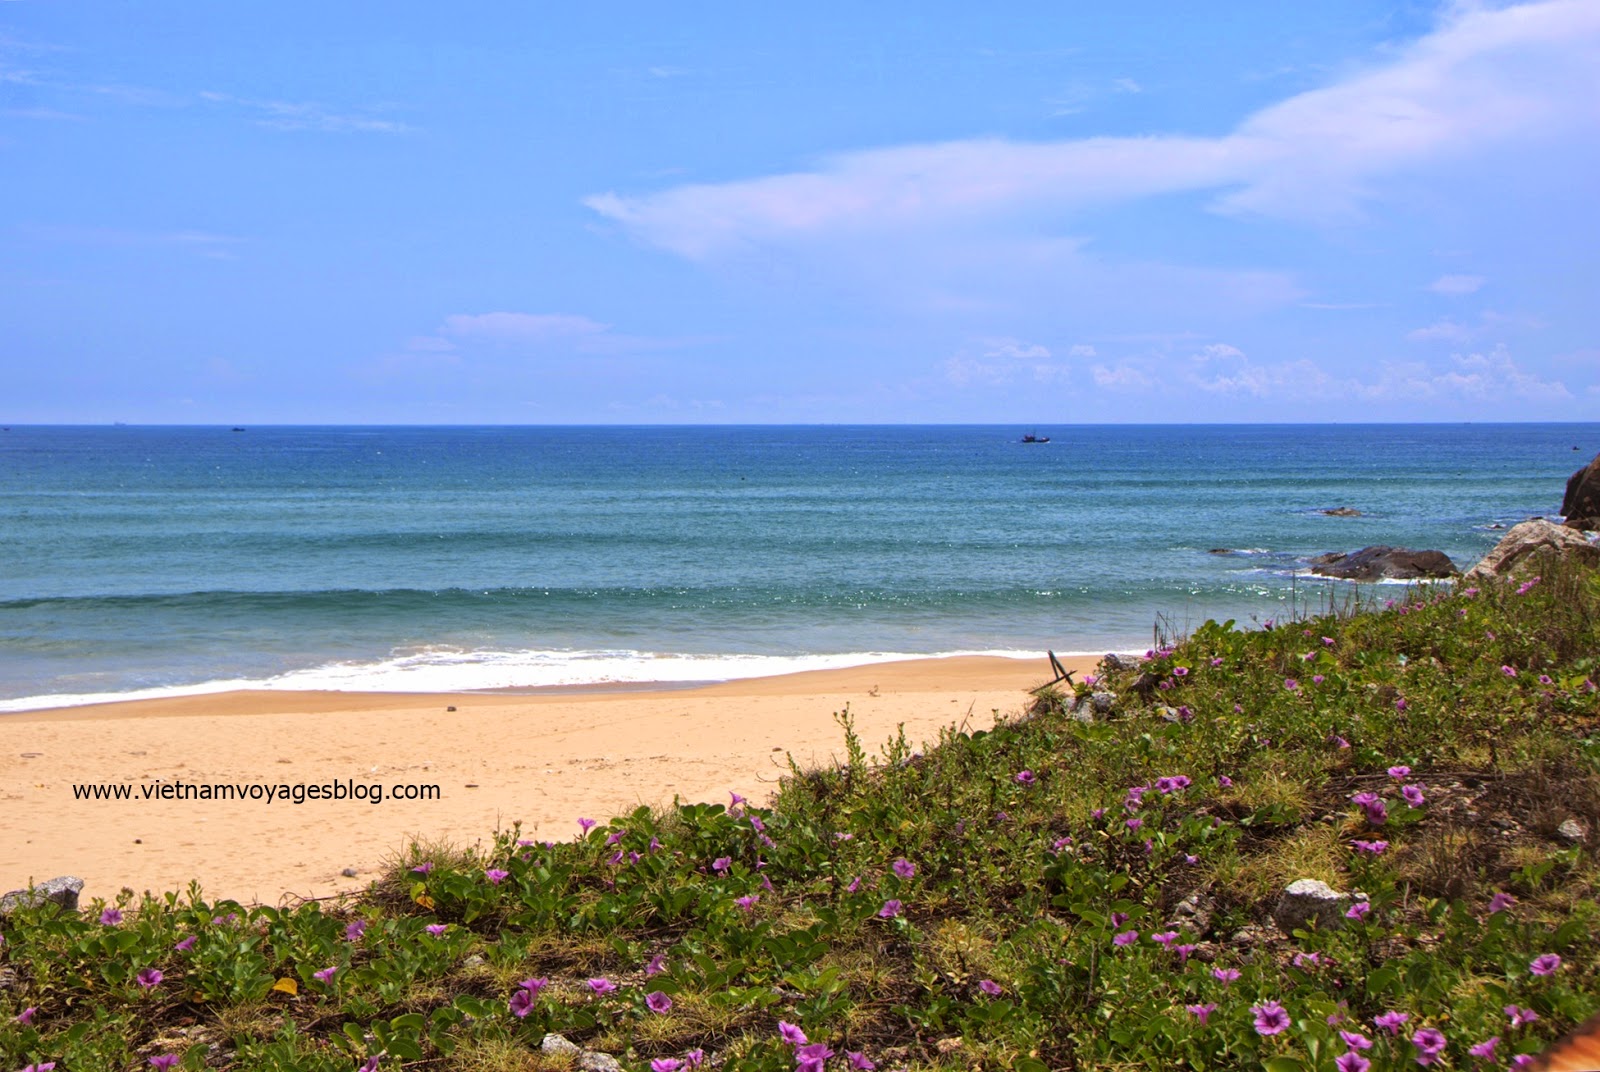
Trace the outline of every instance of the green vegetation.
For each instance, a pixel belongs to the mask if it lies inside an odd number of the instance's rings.
[[[205,903],[199,891],[66,912],[47,905],[5,919],[0,961],[0,1070],[54,1061],[61,1070],[140,1069],[171,1055],[177,1068],[514,1070],[576,1067],[576,1056],[539,1052],[552,1031],[635,1069],[705,1065],[737,1069],[1303,1069],[1494,1068],[1537,1050],[1600,1006],[1600,910],[1593,840],[1600,831],[1600,577],[1557,568],[1532,583],[1405,592],[1402,602],[1243,631],[1209,622],[1188,639],[977,733],[948,733],[924,754],[895,739],[873,761],[842,714],[849,760],[833,770],[793,771],[770,806],[692,804],[613,819],[560,844],[531,843],[509,830],[486,855],[419,846],[357,902],[280,908]],[[1339,905],[1338,925],[1281,935],[1270,919],[1283,885],[1305,877],[1357,895]],[[1118,697],[1097,721],[1070,711],[1096,690]]]

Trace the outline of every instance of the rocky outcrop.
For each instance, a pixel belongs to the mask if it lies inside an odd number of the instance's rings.
[[[1342,517],[1358,517],[1362,516],[1361,511],[1351,507],[1345,506],[1340,507],[1324,509],[1320,512],[1325,516]]]
[[[1515,525],[1484,558],[1467,572],[1464,580],[1473,581],[1539,572],[1556,559],[1572,557],[1594,566],[1600,566],[1600,546],[1586,538],[1580,531],[1542,519],[1535,519]]]
[[[1562,506],[1566,527],[1582,530],[1600,530],[1600,454],[1589,465],[1573,473],[1568,481]]]
[[[1450,558],[1442,552],[1435,550],[1418,551],[1381,545],[1367,547],[1349,554],[1333,553],[1311,559],[1313,574],[1357,581],[1374,581],[1382,579],[1414,579],[1451,577],[1459,572]]]
[[[73,876],[62,876],[23,890],[14,890],[0,897],[0,916],[6,915],[19,908],[36,906],[52,901],[69,911],[78,908],[79,895],[84,885],[84,880]]]
[[[1306,929],[1309,924],[1323,931],[1341,928],[1345,921],[1345,913],[1352,900],[1350,895],[1335,890],[1320,880],[1304,878],[1290,883],[1283,892],[1273,911],[1273,920],[1284,933],[1291,936],[1296,929]]]

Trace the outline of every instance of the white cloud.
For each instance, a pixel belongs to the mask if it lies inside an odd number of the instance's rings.
[[[1459,296],[1474,293],[1480,289],[1485,281],[1484,277],[1475,275],[1445,275],[1431,283],[1428,289],[1439,294],[1449,296]]]
[[[825,157],[814,169],[726,183],[686,185],[643,196],[594,195],[585,204],[650,243],[694,259],[831,235],[939,225],[982,216],[1048,209],[1071,210],[1179,191],[1216,190],[1221,208],[1289,218],[1324,219],[1353,213],[1371,195],[1372,180],[1425,164],[1447,164],[1534,137],[1590,138],[1600,112],[1600,5],[1588,0],[1551,0],[1501,9],[1457,9],[1434,32],[1396,51],[1389,62],[1257,112],[1224,136],[1103,137],[1035,143],[993,138],[864,150]]]
[[[598,335],[607,331],[609,326],[582,316],[563,314],[533,314],[509,312],[493,312],[482,314],[459,314],[447,316],[440,330],[440,334],[453,337],[511,343],[540,343],[555,340]]]
[[[236,107],[251,115],[256,125],[283,131],[312,131],[336,133],[354,132],[367,133],[404,134],[415,132],[415,128],[405,123],[360,113],[333,111],[324,105],[313,102],[254,99],[205,90],[199,94],[200,98],[213,104]]]
[[[1540,402],[1570,401],[1572,393],[1561,380],[1545,380],[1536,373],[1524,370],[1502,345],[1488,352],[1452,355],[1448,367],[1443,370],[1417,362],[1387,364],[1375,383],[1354,385],[1354,393],[1371,400],[1392,401],[1493,401],[1507,399]]]
[[[943,366],[946,379],[959,386],[974,385],[998,386],[1011,383],[1020,377],[1040,382],[1058,382],[1068,378],[1071,369],[1068,365],[1054,360],[1051,350],[1045,346],[1007,337],[981,340],[983,348],[980,354],[960,353],[946,360]]]
[[[1473,331],[1448,319],[1442,319],[1430,325],[1407,332],[1406,338],[1413,341],[1426,342],[1432,341],[1465,342],[1472,337]]]
[[[1156,382],[1151,376],[1138,367],[1126,364],[1114,366],[1100,364],[1091,368],[1091,376],[1096,386],[1113,391],[1142,391],[1151,388]]]
[[[1077,344],[1070,347],[1068,352],[1071,357],[1086,359],[1096,357],[1097,353],[1096,349],[1093,345],[1083,344]]]

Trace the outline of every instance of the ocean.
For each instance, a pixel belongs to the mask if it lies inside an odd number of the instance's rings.
[[[1247,624],[1349,599],[1359,587],[1305,575],[1309,555],[1382,543],[1443,550],[1464,568],[1497,542],[1500,527],[1558,511],[1566,477],[1600,450],[1600,424],[1065,426],[1036,429],[1049,443],[1022,443],[1019,427],[20,427],[0,432],[0,711],[244,687],[436,691],[718,680],[903,657],[975,652],[1030,656],[1146,649],[1157,624],[1179,633],[1211,617]],[[1324,509],[1355,507],[1361,517],[1327,517]]]

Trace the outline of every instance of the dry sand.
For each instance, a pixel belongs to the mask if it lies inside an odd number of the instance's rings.
[[[848,706],[863,741],[873,755],[902,722],[912,743],[934,741],[942,727],[964,722],[977,729],[1027,706],[1027,690],[1049,679],[1047,661],[960,656],[803,673],[683,689],[586,693],[428,695],[241,692],[0,715],[0,891],[70,873],[86,879],[85,897],[112,898],[123,885],[139,891],[182,890],[198,879],[207,897],[269,902],[360,889],[414,838],[471,846],[520,821],[525,835],[555,840],[574,836],[577,816],[604,818],[672,800],[728,802],[730,791],[764,802],[793,756],[803,767],[825,763],[842,752],[843,735],[832,716]],[[143,799],[144,788],[159,783],[327,784],[352,781],[361,785],[437,784],[440,799],[373,803],[354,800],[290,802]],[[129,784],[132,800],[75,800],[74,784]],[[1066,666],[1087,673],[1095,660],[1073,659]]]

